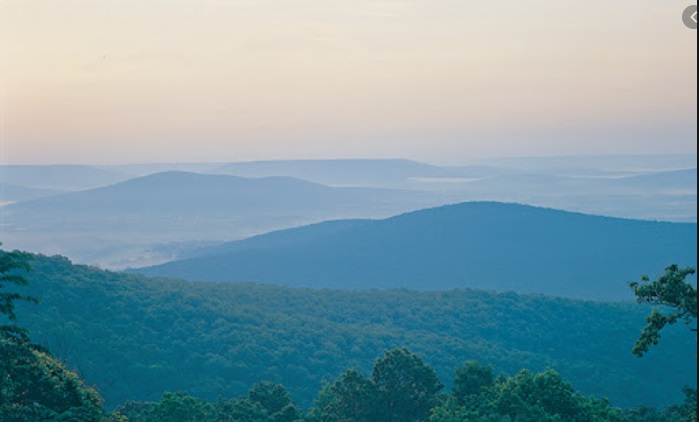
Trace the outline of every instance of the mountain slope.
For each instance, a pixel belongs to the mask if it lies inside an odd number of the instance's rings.
[[[110,407],[128,400],[157,400],[164,391],[185,391],[208,400],[245,394],[252,384],[263,379],[282,383],[302,406],[309,405],[325,380],[336,379],[347,367],[369,372],[372,360],[384,350],[404,346],[423,356],[449,389],[455,369],[471,358],[513,375],[524,367],[537,372],[549,367],[556,369],[585,394],[609,397],[616,406],[661,405],[680,400],[683,385],[696,385],[695,337],[685,326],[664,330],[661,344],[641,360],[630,353],[650,308],[632,303],[598,303],[548,297],[490,293],[482,291],[417,292],[403,290],[358,292],[298,289],[237,283],[192,283],[102,271],[91,267],[71,265],[66,259],[36,256],[32,263],[34,270],[27,275],[31,284],[20,292],[41,298],[41,305],[18,303],[19,324],[29,328],[33,339],[45,345],[70,367],[78,369],[90,385],[96,385]]]
[[[7,216],[57,214],[69,219],[77,213],[81,218],[101,219],[106,215],[129,217],[129,213],[138,213],[142,216],[166,214],[184,216],[191,214],[203,216],[220,213],[231,215],[238,213],[255,216],[268,213],[280,215],[296,215],[316,212],[320,214],[328,210],[343,210],[373,206],[372,210],[404,208],[404,203],[414,201],[419,202],[431,196],[416,192],[362,188],[333,188],[297,179],[284,177],[273,177],[253,179],[221,175],[208,175],[180,172],[165,172],[133,179],[105,187],[18,203],[7,208]]]
[[[217,255],[232,253],[252,249],[272,249],[284,246],[292,246],[302,244],[310,241],[322,239],[335,234],[353,229],[370,223],[372,220],[355,219],[353,220],[342,220],[328,221],[310,225],[289,229],[271,232],[237,241],[227,242],[220,244],[186,250],[182,253],[184,258],[189,258],[198,256]]]
[[[139,270],[141,274],[176,277],[201,281],[252,281],[300,287],[353,289],[372,288],[448,289],[466,287],[600,299],[629,298],[626,282],[645,273],[655,274],[669,264],[692,265],[696,263],[697,239],[696,224],[641,221],[592,216],[513,204],[491,203],[464,203],[415,212],[384,220],[368,222],[358,227],[299,244],[261,249],[253,248],[177,261]]]

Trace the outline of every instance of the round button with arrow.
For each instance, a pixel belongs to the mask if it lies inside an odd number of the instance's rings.
[[[691,29],[697,29],[697,23],[698,19],[697,14],[697,6],[693,5],[686,8],[683,14],[683,21],[686,26]]]

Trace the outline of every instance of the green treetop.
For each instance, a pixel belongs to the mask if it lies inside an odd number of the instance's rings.
[[[640,282],[633,282],[629,283],[635,294],[639,303],[646,303],[665,308],[661,309],[655,308],[646,319],[648,323],[643,329],[641,334],[632,351],[636,355],[640,357],[649,350],[652,345],[657,345],[660,338],[660,332],[666,325],[670,325],[682,320],[688,325],[696,321],[697,317],[697,290],[686,280],[687,276],[695,274],[695,269],[690,267],[686,268],[680,268],[676,265],[671,265],[665,269],[665,274],[650,283],[649,276],[643,276]]]

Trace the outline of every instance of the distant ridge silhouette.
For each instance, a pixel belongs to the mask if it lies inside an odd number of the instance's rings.
[[[369,221],[321,236],[304,237],[304,231],[317,230],[314,226],[289,232],[283,243],[264,242],[264,236],[245,244],[221,246],[211,254],[133,271],[148,275],[175,277],[201,281],[250,281],[302,287],[351,289],[379,289],[405,288],[421,290],[472,288],[548,294],[580,298],[617,300],[632,298],[625,283],[641,275],[661,272],[668,264],[696,265],[697,226],[693,223],[669,223],[602,217],[515,204],[487,202],[472,202],[418,211],[383,220]],[[266,236],[284,236],[283,231]]]

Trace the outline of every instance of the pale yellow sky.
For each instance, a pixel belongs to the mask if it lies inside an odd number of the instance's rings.
[[[235,161],[255,159],[341,157],[403,157],[438,162],[455,162],[477,156],[696,152],[697,33],[683,26],[680,15],[688,3],[674,0],[531,0],[527,1],[409,0],[4,0],[0,1],[1,163],[103,163],[165,161]]]

